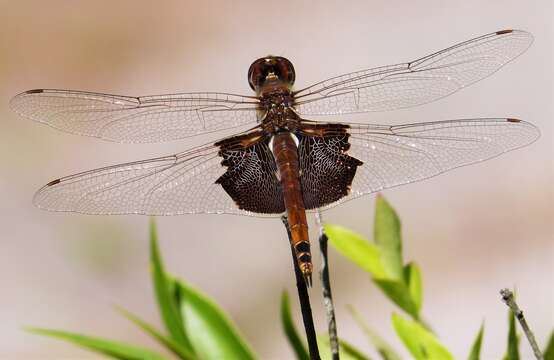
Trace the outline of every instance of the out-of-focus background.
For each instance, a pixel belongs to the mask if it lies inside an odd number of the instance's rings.
[[[30,200],[35,190],[53,178],[101,166],[173,153],[190,147],[190,141],[143,145],[123,145],[66,134],[16,116],[7,106],[12,95],[31,88],[65,88],[134,95],[195,91],[223,91],[250,94],[245,73],[253,59],[272,53],[288,57],[297,69],[297,86],[307,85],[324,78],[365,68],[410,60],[470,38],[505,28],[526,29],[535,35],[535,42],[528,52],[493,76],[439,102],[405,110],[347,117],[343,120],[397,123],[469,117],[508,116],[529,120],[541,128],[542,138],[531,146],[473,166],[462,168],[436,178],[383,192],[402,216],[406,259],[418,261],[424,274],[424,315],[457,357],[464,357],[482,321],[486,324],[483,359],[499,359],[505,350],[507,308],[501,303],[498,290],[503,287],[517,287],[519,302],[542,345],[554,324],[553,171],[553,1],[425,1],[407,2],[378,0],[345,2],[179,1],[148,2],[126,1],[53,1],[1,1],[0,6],[0,268],[0,358],[98,358],[65,343],[26,334],[20,327],[30,325],[67,329],[155,346],[150,340],[112,310],[117,303],[159,324],[149,279],[147,245],[147,218],[139,216],[110,217],[47,213],[33,207]],[[283,288],[295,292],[289,248],[279,220],[217,215],[158,218],[162,250],[169,270],[204,290],[222,305],[263,359],[288,359],[292,355],[281,332],[278,313],[279,296]],[[355,305],[372,326],[400,349],[389,320],[393,308],[362,272],[331,250],[333,280],[339,335],[371,354],[370,347],[344,307],[349,303]],[[374,196],[367,196],[326,212],[325,221],[342,224],[371,238]],[[311,291],[317,327],[324,332],[325,322],[319,285]],[[532,357],[526,342],[521,341],[524,358]],[[263,254],[246,260],[247,252]]]

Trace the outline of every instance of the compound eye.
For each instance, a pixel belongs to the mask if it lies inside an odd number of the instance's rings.
[[[262,72],[259,68],[255,68],[250,75],[249,83],[253,90],[261,86],[265,78]]]
[[[283,80],[285,82],[291,85],[294,84],[295,78],[294,68],[293,67],[291,63],[285,58],[279,58],[278,64],[276,67],[278,70],[278,74],[279,78]]]
[[[257,87],[262,85],[262,84],[264,80],[264,76],[263,71],[259,71],[261,70],[255,72],[254,83]]]

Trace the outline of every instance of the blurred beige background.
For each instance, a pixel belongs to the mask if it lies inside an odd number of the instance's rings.
[[[349,71],[410,60],[473,37],[505,28],[520,28],[534,33],[535,42],[528,52],[493,76],[437,103],[400,111],[348,117],[344,120],[384,123],[425,121],[478,116],[510,116],[528,120],[541,127],[542,138],[531,146],[478,165],[462,168],[433,179],[384,192],[402,216],[406,259],[418,261],[423,271],[425,294],[423,313],[455,356],[464,358],[482,320],[486,322],[483,359],[499,359],[504,352],[507,329],[506,310],[497,292],[501,287],[517,287],[520,301],[541,345],[554,325],[553,262],[553,122],[553,1],[382,1],[325,2],[97,1],[23,1],[0,1],[0,193],[1,248],[0,253],[0,357],[8,359],[99,358],[72,345],[23,333],[22,325],[54,327],[155,346],[148,338],[113,311],[112,305],[120,304],[159,325],[149,281],[146,216],[101,217],[48,213],[35,209],[30,202],[34,191],[53,178],[101,166],[183,151],[192,144],[187,141],[146,145],[122,145],[65,134],[16,116],[7,106],[11,96],[31,88],[64,88],[137,95],[190,91],[225,91],[250,94],[245,73],[253,59],[269,54],[286,55],[296,66],[298,87]],[[204,290],[223,305],[262,359],[288,359],[292,355],[281,332],[278,313],[279,294],[284,287],[295,294],[290,255],[281,223],[277,220],[215,215],[159,218],[161,245],[168,269]],[[344,307],[355,304],[371,325],[400,349],[389,321],[392,307],[370,282],[366,275],[332,251],[332,277],[340,335],[370,354],[374,353]],[[368,196],[326,212],[325,219],[371,236],[374,196]],[[311,291],[317,326],[323,332],[325,323],[319,287]],[[532,356],[525,341],[521,342],[525,359]],[[265,254],[246,260],[247,251]]]

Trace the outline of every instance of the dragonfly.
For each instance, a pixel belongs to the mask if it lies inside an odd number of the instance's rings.
[[[511,118],[476,118],[420,122],[398,125],[328,121],[316,116],[327,115],[342,119],[344,114],[386,111],[411,107],[435,101],[489,76],[524,52],[533,42],[532,34],[519,30],[501,30],[463,42],[413,61],[363,70],[334,77],[297,90],[293,88],[297,76],[292,63],[282,56],[265,56],[254,61],[247,72],[252,95],[211,92],[197,92],[135,97],[71,90],[40,89],[23,92],[12,99],[11,106],[18,114],[66,132],[124,143],[164,142],[230,130],[233,135],[172,155],[109,166],[56,179],[38,190],[33,199],[34,205],[46,210],[92,214],[127,214],[170,215],[212,213],[270,217],[287,216],[296,261],[307,283],[311,284],[312,264],[306,213],[324,210],[349,200],[385,189],[426,179],[458,167],[482,161],[530,144],[539,137],[539,128],[522,120]]]

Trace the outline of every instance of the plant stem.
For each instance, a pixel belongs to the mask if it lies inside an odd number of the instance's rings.
[[[320,360],[319,350],[317,345],[317,341],[308,292],[306,283],[298,265],[294,249],[291,243],[291,250],[294,269],[295,270],[296,282],[304,326],[308,343],[308,347],[311,360]],[[289,243],[291,240],[291,235],[287,217],[282,215],[281,219],[286,229],[289,240]]]
[[[514,295],[512,291],[506,288],[499,291],[501,293],[502,299],[511,310],[519,322],[530,344],[535,356],[539,360],[544,360],[543,356],[538,346],[533,333],[529,327],[525,318],[522,311],[517,304],[515,300]]]
[[[332,297],[331,287],[329,275],[328,243],[328,238],[324,230],[322,223],[320,211],[318,210],[315,215],[317,224],[319,228],[319,242],[322,259],[322,266],[320,271],[320,275],[322,283],[322,288],[324,303],[326,311],[328,326],[328,331],[332,357],[333,360],[339,360],[339,343],[337,333],[336,321],[334,305]]]

